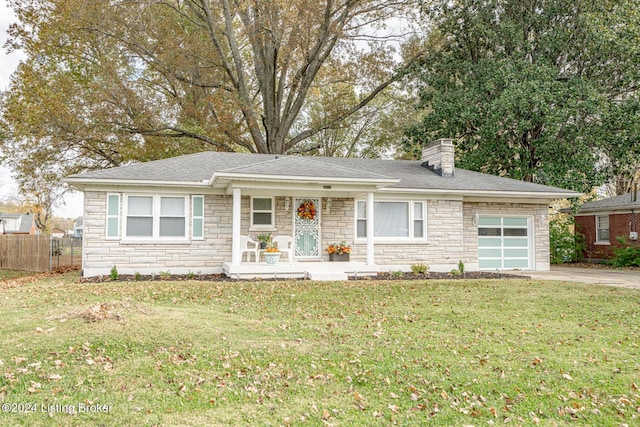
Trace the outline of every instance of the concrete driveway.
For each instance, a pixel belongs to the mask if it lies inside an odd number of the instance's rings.
[[[551,271],[545,272],[533,272],[525,273],[533,279],[567,281],[594,284],[625,287],[640,290],[640,272],[634,271],[577,268],[551,265]]]

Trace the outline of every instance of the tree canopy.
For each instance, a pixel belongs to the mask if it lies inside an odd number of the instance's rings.
[[[10,0],[19,21],[10,27],[7,49],[22,49],[27,57],[14,74],[9,88],[0,98],[0,161],[12,168],[22,192],[39,201],[48,193],[51,197],[39,205],[52,207],[59,196],[62,177],[85,170],[116,166],[132,161],[145,161],[206,150],[268,153],[317,152],[318,142],[308,140],[330,131],[343,132],[364,122],[369,126],[378,119],[364,109],[403,75],[419,52],[400,52],[402,34],[387,27],[388,20],[401,15],[409,20],[417,0],[178,0],[136,1]],[[322,152],[326,154],[349,154],[349,149]],[[374,145],[383,143],[367,134]],[[338,96],[346,90],[349,96]]]
[[[9,47],[23,49],[28,57],[13,77],[11,86],[2,99],[2,126],[6,136],[2,142],[20,157],[5,159],[15,166],[33,161],[56,164],[62,175],[89,168],[117,165],[130,160],[146,160],[208,149],[282,154],[321,131],[340,126],[403,74],[403,60],[387,41],[390,33],[384,29],[385,21],[396,15],[408,16],[413,2],[409,0],[322,0],[314,2],[303,0],[160,0],[140,2],[135,0],[78,2],[74,0],[17,0],[10,2],[20,21],[11,28]],[[337,84],[358,88],[353,97],[337,100],[330,116],[301,125],[300,116],[309,106],[309,93],[334,90]]]
[[[640,116],[638,112],[640,72],[640,3],[636,0],[573,1],[555,0],[442,0],[429,13],[435,25],[427,42],[431,49],[427,59],[414,70],[421,83],[420,107],[424,114],[422,122],[408,131],[407,149],[411,151],[428,141],[442,137],[455,137],[460,166],[493,174],[585,191],[611,177],[627,172],[626,168],[640,153]]]

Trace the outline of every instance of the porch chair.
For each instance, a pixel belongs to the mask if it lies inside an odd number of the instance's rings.
[[[288,236],[276,236],[272,238],[272,242],[277,245],[278,249],[281,253],[287,253],[289,263],[293,262],[292,254],[293,256],[293,250],[292,245],[293,241],[292,237]]]
[[[259,243],[255,241],[248,236],[240,236],[240,255],[241,253],[240,260],[242,261],[244,253],[247,253],[247,262],[250,262],[251,255],[253,252],[255,262],[258,262],[259,247]]]

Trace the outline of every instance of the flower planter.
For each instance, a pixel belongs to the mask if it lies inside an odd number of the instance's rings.
[[[350,258],[350,254],[344,253],[346,254],[342,254],[333,253],[329,254],[329,260],[333,262],[348,262]]]
[[[264,254],[266,262],[269,265],[276,265],[278,262],[280,258],[281,254],[280,252],[265,252]]]

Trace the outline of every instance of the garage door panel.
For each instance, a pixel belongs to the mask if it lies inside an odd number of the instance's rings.
[[[505,249],[504,252],[504,257],[507,258],[523,258],[528,259],[529,253],[528,249]]]
[[[506,247],[528,247],[528,239],[525,238],[521,239],[518,238],[508,239],[505,238],[503,241],[503,246]]]
[[[501,269],[502,267],[502,260],[500,259],[493,260],[489,259],[479,260],[479,268],[482,269]]]
[[[481,226],[500,226],[502,225],[500,217],[483,217],[485,216],[478,218],[478,225]]]
[[[515,268],[528,268],[528,259],[505,259],[504,262],[504,268],[514,269]]]
[[[501,236],[502,234],[502,229],[500,228],[480,228],[479,231],[479,235],[484,236]]]
[[[502,256],[502,248],[490,249],[482,248],[484,249],[479,249],[479,257],[484,258],[501,258]]]
[[[527,236],[527,229],[523,228],[508,228],[504,229],[504,236],[507,237],[514,237]]]
[[[528,219],[527,218],[515,217],[504,217],[503,220],[503,225],[506,226],[514,226],[527,227],[528,223]]]
[[[484,238],[479,240],[479,247],[502,247],[502,239],[498,238]]]

